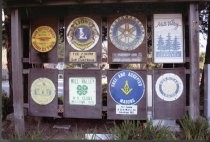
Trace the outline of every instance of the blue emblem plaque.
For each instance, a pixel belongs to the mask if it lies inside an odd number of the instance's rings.
[[[124,71],[120,71],[115,74],[110,81],[109,86],[109,92],[112,98],[116,103],[124,105],[132,105],[138,103],[142,98],[144,94],[145,90],[145,85],[143,80],[136,72],[129,70],[122,70]]]
[[[115,47],[121,50],[128,51],[134,50],[135,49],[143,42],[145,35],[145,30],[143,24],[136,18],[132,16],[126,15],[118,18],[113,22],[110,28],[109,35],[111,41]]]
[[[98,43],[100,34],[99,28],[97,24],[93,19],[86,17],[80,17],[75,19],[68,25],[68,27],[66,33],[68,43],[75,49],[81,51],[86,51],[91,49]]]

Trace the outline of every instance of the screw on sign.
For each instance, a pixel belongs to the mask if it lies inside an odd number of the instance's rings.
[[[145,31],[143,26],[141,22],[135,17],[129,15],[125,15],[116,19],[112,24],[110,28],[109,35],[111,41],[116,48],[121,49],[119,50],[130,51],[136,49],[143,42],[145,35]]]
[[[99,28],[95,21],[93,19],[86,17],[81,17],[74,19],[68,26],[66,33],[67,40],[70,46],[71,45],[75,50],[82,51],[86,51],[91,49],[96,45],[99,40],[100,33]]]
[[[126,105],[132,105],[136,104],[141,100],[144,95],[145,89],[144,81],[143,80],[139,74],[133,71],[129,70],[123,70],[118,72],[111,78],[109,85],[109,92],[112,98],[117,104]]]
[[[35,50],[37,50],[39,52],[50,52],[48,51],[52,50],[56,43],[56,36],[55,32],[51,27],[47,26],[41,26],[37,28],[36,28],[32,34],[32,44]]]

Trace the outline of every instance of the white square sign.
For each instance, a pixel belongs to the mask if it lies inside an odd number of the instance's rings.
[[[69,80],[69,104],[76,105],[87,105],[91,106],[96,105],[96,78],[94,77],[70,77]]]
[[[137,105],[118,105],[117,103],[116,108],[116,114],[127,115],[137,115]]]

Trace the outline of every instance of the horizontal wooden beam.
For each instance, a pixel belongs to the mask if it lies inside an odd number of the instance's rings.
[[[8,0],[7,3],[8,6],[11,7],[29,7],[46,6],[53,6],[70,5],[78,5],[95,4],[111,4],[115,3],[119,4],[124,3],[169,3],[176,2],[174,3],[181,2],[198,2],[201,0],[163,0],[165,1],[159,0],[17,0]]]

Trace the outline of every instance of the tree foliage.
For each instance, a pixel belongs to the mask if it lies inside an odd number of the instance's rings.
[[[200,27],[200,32],[206,35],[207,37],[208,29],[208,22],[209,12],[210,6],[210,2],[203,2],[199,4],[199,13],[200,11],[199,15]]]

